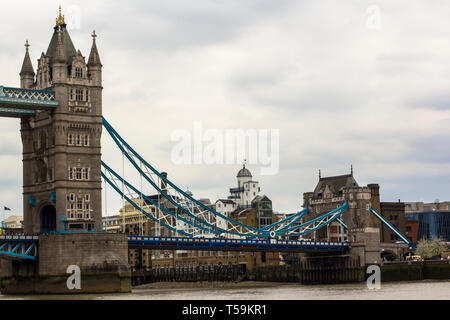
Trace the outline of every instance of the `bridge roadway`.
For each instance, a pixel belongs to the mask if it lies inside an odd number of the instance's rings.
[[[128,236],[128,247],[134,249],[140,249],[197,250],[226,251],[269,251],[292,252],[347,252],[349,248],[349,242],[333,242],[321,241],[299,240],[256,239],[241,239],[207,238],[173,237],[150,236]],[[26,259],[36,260],[38,256],[38,252],[39,236],[16,236],[0,236],[0,254],[1,256],[19,260]]]
[[[245,251],[254,251],[307,252],[343,252],[348,251],[349,247],[348,242],[334,242],[320,241],[298,240],[255,239],[237,239],[215,238],[201,238],[179,237],[136,236],[128,236],[128,247],[134,249],[141,248],[145,249],[196,250]]]

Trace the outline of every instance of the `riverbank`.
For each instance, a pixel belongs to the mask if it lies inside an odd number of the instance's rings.
[[[276,287],[289,285],[289,283],[274,282],[260,281],[249,281],[229,282],[225,282],[215,281],[213,282],[201,281],[199,282],[157,282],[145,284],[133,287],[133,291],[135,290],[166,289],[227,289],[244,289]]]

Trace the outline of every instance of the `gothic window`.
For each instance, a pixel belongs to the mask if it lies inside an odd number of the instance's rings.
[[[70,89],[70,100],[74,100],[74,90],[72,89]]]
[[[76,67],[75,70],[75,77],[78,78],[82,78],[83,74],[83,72],[82,68],[78,67]]]
[[[82,178],[82,168],[76,168],[76,178],[77,180],[81,180]]]
[[[70,167],[69,170],[69,180],[73,180],[74,178],[74,171],[72,167]],[[73,198],[72,199],[73,201]]]
[[[76,145],[81,145],[81,135],[77,134],[76,137]]]
[[[82,210],[83,208],[83,203],[82,199],[77,199],[76,203],[77,205],[77,210]]]
[[[85,90],[85,101],[89,101],[89,90]]]
[[[75,91],[76,96],[76,100],[79,101],[83,101],[83,90],[79,89],[76,89],[76,93]]]
[[[68,137],[68,145],[73,145],[74,143],[74,139],[73,134],[69,134]]]
[[[87,134],[88,135],[84,135],[83,138],[83,142],[84,146],[89,146],[89,135]]]
[[[89,168],[83,168],[82,170],[83,178],[82,176],[83,180],[89,180]]]

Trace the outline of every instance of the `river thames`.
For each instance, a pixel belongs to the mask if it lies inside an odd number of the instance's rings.
[[[427,300],[450,300],[450,281],[425,281],[411,282],[396,282],[382,283],[380,289],[368,289],[365,283],[342,284],[336,285],[304,285],[289,283],[252,282],[230,283],[155,283],[133,288],[132,293],[118,294],[105,294],[55,295],[0,295],[0,299],[33,299],[108,300],[323,300],[392,300],[403,299],[408,300],[412,299]]]

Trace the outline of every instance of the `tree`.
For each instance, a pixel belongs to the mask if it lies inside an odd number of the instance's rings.
[[[432,241],[429,240],[424,238],[418,242],[416,251],[416,255],[420,255],[421,257],[425,259],[429,259],[433,257],[442,255],[447,249],[443,242],[445,241],[441,238],[439,238],[435,237]]]

